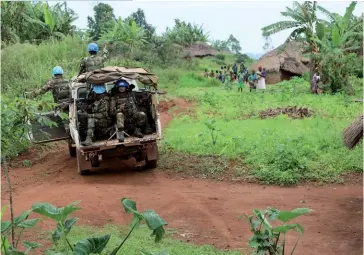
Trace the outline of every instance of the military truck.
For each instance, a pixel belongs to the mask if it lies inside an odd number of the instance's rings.
[[[60,112],[55,110],[55,111],[39,114],[45,115],[51,120],[58,124],[55,127],[44,126],[37,122],[32,123],[32,128],[29,133],[29,139],[34,143],[45,143],[63,140],[67,140],[70,157],[77,157],[78,173],[82,175],[90,174],[95,169],[102,169],[109,166],[113,167],[122,165],[120,160],[126,160],[134,157],[138,165],[147,168],[156,168],[158,159],[158,147],[159,141],[162,137],[161,125],[159,117],[158,106],[158,94],[157,85],[158,77],[142,68],[107,67],[73,78],[70,84],[70,88],[72,101],[69,108],[69,121],[70,135],[66,134]],[[78,112],[84,104],[87,104],[90,84],[105,84],[108,92],[114,86],[114,82],[120,79],[125,79],[130,85],[134,85],[132,92],[136,98],[138,107],[143,108],[152,127],[153,133],[145,135],[143,138],[134,137],[126,133],[124,142],[120,142],[116,137],[116,132],[107,137],[96,140],[89,146],[84,146],[80,143],[85,139],[87,126],[82,120],[78,118]],[[145,86],[139,89],[138,83]],[[116,131],[114,125],[109,128]]]

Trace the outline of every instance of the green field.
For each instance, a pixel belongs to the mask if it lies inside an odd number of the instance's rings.
[[[243,159],[250,169],[250,173],[263,183],[286,185],[296,184],[301,181],[341,182],[343,173],[354,171],[362,172],[362,146],[357,146],[352,152],[343,146],[342,139],[342,132],[362,111],[362,105],[351,101],[356,96],[350,97],[342,94],[332,95],[328,94],[312,95],[309,91],[309,83],[300,77],[272,86],[268,85],[268,89],[263,93],[259,91],[250,93],[247,87],[243,93],[238,93],[236,84],[231,91],[225,90],[223,85],[216,81],[203,78],[195,72],[187,72],[182,74],[178,71],[174,72],[166,70],[162,72],[161,86],[169,91],[170,96],[182,97],[194,103],[195,107],[195,113],[188,115],[182,115],[174,119],[164,132],[165,136],[164,144],[175,152],[202,155],[217,155],[231,159]],[[292,119],[285,115],[275,117],[262,120],[259,116],[260,111],[270,108],[285,107],[289,106],[306,107],[313,111],[313,116],[302,119]],[[213,146],[209,128],[204,124],[210,120],[215,120],[218,138]],[[357,90],[357,98],[361,92],[361,79],[354,79]]]

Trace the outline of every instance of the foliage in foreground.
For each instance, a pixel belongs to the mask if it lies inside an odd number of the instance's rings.
[[[254,209],[254,215],[250,216],[245,216],[248,218],[253,234],[249,241],[249,246],[254,249],[254,254],[263,255],[267,254],[272,255],[276,255],[293,254],[295,250],[301,235],[304,233],[304,228],[298,223],[287,224],[287,222],[292,220],[302,215],[311,211],[309,208],[297,208],[291,211],[280,211],[274,208],[270,208],[264,211]],[[291,231],[295,231],[300,233],[292,250],[289,254],[286,249],[286,234]],[[275,227],[271,226],[275,219],[283,223]]]
[[[79,200],[67,206],[59,208],[49,203],[37,203],[32,206],[32,209],[25,211],[15,218],[13,222],[9,221],[1,221],[1,252],[5,254],[27,255],[31,250],[43,247],[41,243],[24,241],[22,239],[23,230],[34,228],[37,223],[43,221],[42,217],[29,219],[30,214],[33,212],[56,222],[57,226],[52,235],[52,239],[54,247],[45,251],[46,255],[56,255],[69,254],[78,255],[101,254],[116,255],[123,246],[123,254],[129,254],[138,250],[142,250],[146,246],[150,251],[150,245],[149,240],[144,240],[146,229],[145,227],[138,230],[140,224],[143,220],[157,243],[164,237],[165,233],[164,226],[168,224],[157,214],[151,210],[146,210],[141,213],[137,211],[135,202],[124,197],[121,201],[126,213],[130,213],[134,215],[131,225],[130,230],[120,229],[126,236],[119,239],[120,232],[116,226],[111,226],[103,231],[96,230],[89,227],[73,227],[78,218],[69,216],[74,212],[81,209],[78,205]],[[286,251],[286,234],[290,231],[295,231],[303,235],[304,231],[303,227],[298,223],[286,223],[312,210],[305,208],[298,208],[291,211],[280,211],[274,208],[270,208],[264,211],[254,209],[254,215],[251,216],[245,215],[250,224],[253,235],[249,241],[249,246],[254,254],[284,255]],[[220,252],[209,246],[201,246],[197,247],[177,241],[167,239],[163,244],[164,248],[162,253],[151,253],[144,251],[140,251],[142,255],[167,255],[168,253],[177,255],[181,254],[222,254],[242,254],[239,252],[232,251]],[[26,249],[24,252],[18,250],[20,240]],[[274,227],[271,225],[275,220],[279,220],[282,224]],[[299,236],[290,254],[293,254],[299,240]],[[75,244],[71,244],[73,239],[82,239]],[[7,206],[3,206],[0,217],[1,218]],[[136,236],[135,238],[131,237],[132,231]],[[155,248],[159,249],[162,247],[158,246]]]
[[[35,227],[34,226],[43,219],[39,218],[28,219],[32,212],[36,213],[56,222],[57,226],[52,235],[52,241],[56,246],[58,242],[62,242],[66,244],[66,249],[62,250],[62,254],[51,249],[44,252],[48,255],[72,254],[77,255],[101,254],[116,255],[121,248],[128,239],[133,231],[144,221],[155,238],[155,242],[161,241],[165,234],[164,226],[168,224],[153,210],[146,210],[142,213],[137,211],[136,204],[133,200],[123,198],[121,202],[126,213],[133,214],[133,219],[131,223],[131,228],[125,237],[120,240],[117,246],[110,250],[105,249],[110,239],[110,234],[94,237],[88,237],[74,244],[69,241],[68,236],[73,226],[79,218],[76,217],[70,218],[70,214],[82,208],[76,206],[81,201],[77,201],[65,207],[59,208],[49,203],[37,203],[33,205],[31,210],[27,210],[17,217],[15,217],[13,222],[9,221],[1,221],[1,253],[6,254],[26,255],[32,250],[43,246],[40,243],[23,241],[23,245],[27,248],[24,252],[18,251],[18,245],[24,230]],[[17,239],[13,238],[15,229],[17,232]],[[145,251],[141,253],[145,255],[153,255]],[[10,245],[9,238],[10,234],[12,236]],[[3,213],[6,207],[3,207],[2,212]]]

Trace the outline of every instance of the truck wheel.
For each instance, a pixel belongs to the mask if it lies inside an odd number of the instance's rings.
[[[77,158],[77,163],[78,173],[81,175],[87,175],[91,174],[91,171],[89,170],[91,166],[89,162],[85,160],[84,156],[81,154],[79,150],[76,150]]]
[[[90,175],[91,174],[90,170],[86,169],[87,170],[80,170],[79,173],[81,175]]]
[[[157,160],[152,160],[148,161],[146,158],[146,169],[153,169],[157,168]]]
[[[71,138],[69,138],[68,143],[69,154],[71,157],[75,157],[77,156],[76,147],[72,147],[73,141]]]

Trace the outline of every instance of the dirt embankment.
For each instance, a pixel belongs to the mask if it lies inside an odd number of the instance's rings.
[[[89,176],[81,176],[77,174],[76,159],[70,158],[65,144],[60,144],[57,149],[31,168],[11,168],[10,172],[14,188],[13,194],[16,214],[31,207],[33,203],[46,201],[61,207],[79,199],[83,209],[74,214],[80,218],[78,224],[102,226],[107,223],[128,224],[131,220],[121,209],[120,200],[123,196],[136,200],[140,210],[153,209],[166,219],[168,227],[178,229],[177,238],[199,244],[211,244],[219,248],[239,249],[246,247],[251,234],[249,225],[245,219],[238,218],[245,213],[251,215],[253,208],[262,209],[269,207],[288,210],[300,207],[310,207],[313,212],[296,220],[305,227],[305,233],[297,248],[297,254],[362,254],[363,212],[362,184],[348,185],[331,185],[319,187],[305,186],[290,188],[282,188],[243,183],[218,182],[192,178],[178,179],[174,176],[167,176],[161,168],[154,171],[138,172],[131,169],[121,169],[125,166],[121,163],[116,170],[105,171]],[[164,128],[172,118],[168,110],[173,103],[166,103],[168,107],[161,103],[161,117]],[[7,186],[2,184],[2,204],[7,204],[8,193]],[[47,228],[54,227],[54,223],[46,222],[39,224]],[[293,234],[288,236],[291,247],[297,235]],[[2,174],[3,184],[7,181]]]
[[[180,114],[188,110],[192,105],[184,100],[179,98],[177,98],[172,100],[166,101],[161,101],[159,104],[159,110],[162,127],[163,128],[165,128],[173,118],[173,114]]]

